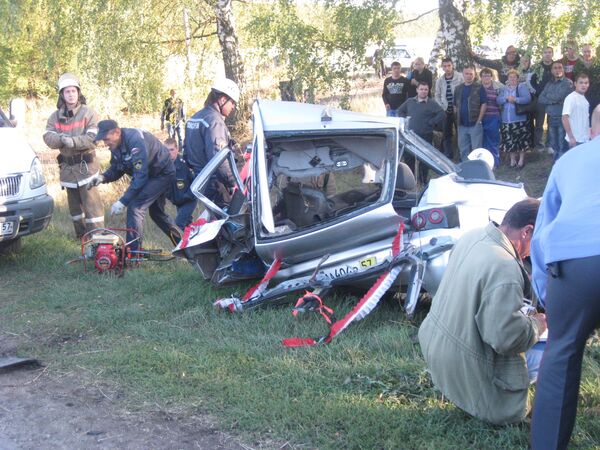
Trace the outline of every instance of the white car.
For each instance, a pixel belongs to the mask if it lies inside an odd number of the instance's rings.
[[[51,196],[47,192],[46,184],[41,162],[23,136],[4,112],[0,108],[0,254],[19,251],[21,247],[21,237],[41,231],[46,228],[52,217],[54,202]]]
[[[384,52],[383,61],[385,68],[386,72],[391,70],[391,64],[396,61],[400,63],[401,68],[409,70],[416,57],[414,53],[405,45],[395,45]]]

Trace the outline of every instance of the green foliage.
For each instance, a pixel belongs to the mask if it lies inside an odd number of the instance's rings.
[[[214,27],[211,5],[188,1],[131,0],[99,2],[92,0],[67,1],[63,0],[0,0],[0,15],[5,23],[0,28],[0,56],[5,63],[0,66],[0,99],[5,100],[16,95],[32,97],[56,96],[56,81],[61,73],[68,71],[76,72],[84,82],[84,93],[91,91],[101,100],[109,93],[114,96],[113,104],[134,111],[157,110],[162,99],[166,61],[170,56],[183,56],[186,52],[182,10],[187,9],[190,13],[190,29],[197,35],[208,29],[207,36]],[[201,52],[195,38],[191,44],[194,51]]]
[[[279,0],[272,4],[265,4],[258,8],[246,28],[246,32],[254,36],[256,44],[263,50],[265,56],[270,52],[276,50],[282,78],[287,78],[293,83],[296,96],[300,98],[307,93],[308,100],[312,100],[315,92],[336,91],[347,93],[349,89],[348,76],[365,65],[366,48],[371,44],[388,41],[391,37],[393,26],[399,16],[395,9],[396,0],[370,0],[363,2],[356,2],[349,0],[328,0],[309,3],[298,3],[291,0]]]
[[[522,48],[529,50],[535,55],[540,56],[543,48],[549,45],[562,48],[565,41],[570,37],[575,37],[580,44],[589,41],[597,41],[600,37],[600,31],[597,26],[600,16],[600,11],[597,0],[474,0],[469,2],[467,15],[472,23],[471,32],[476,41],[480,41],[486,36],[499,34],[502,29],[513,26],[515,30],[521,37],[517,44]]]

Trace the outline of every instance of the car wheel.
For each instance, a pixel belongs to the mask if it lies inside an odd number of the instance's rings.
[[[18,238],[7,241],[0,242],[0,255],[4,256],[7,255],[19,253],[22,249],[22,240],[20,236]]]

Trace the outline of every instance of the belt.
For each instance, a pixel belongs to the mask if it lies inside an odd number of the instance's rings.
[[[96,155],[94,151],[89,153],[72,156],[66,156],[59,154],[57,158],[59,164],[67,163],[67,165],[71,165],[80,164],[83,160],[87,163],[91,163],[94,159]]]

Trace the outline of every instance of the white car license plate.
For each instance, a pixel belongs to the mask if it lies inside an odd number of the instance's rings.
[[[14,222],[4,222],[0,223],[0,236],[12,235],[14,231]]]

